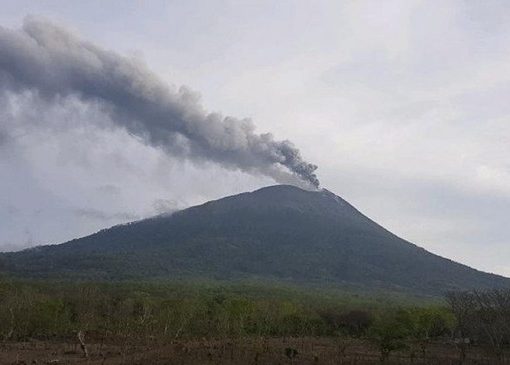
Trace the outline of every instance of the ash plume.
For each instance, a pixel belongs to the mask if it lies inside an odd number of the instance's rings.
[[[299,180],[310,187],[319,187],[319,182],[315,174],[316,166],[303,160],[299,151],[289,140],[277,141],[269,133],[257,134],[250,119],[239,119],[205,111],[201,105],[196,95],[184,87],[176,90],[166,84],[140,62],[101,48],[49,22],[30,17],[25,20],[21,30],[12,30],[0,27],[0,87],[11,92],[35,92],[39,96],[51,101],[68,97],[77,97],[85,101],[99,104],[116,126],[124,128],[133,135],[143,139],[146,143],[162,149],[170,155],[197,161],[211,161],[231,169],[237,169],[251,173],[261,173],[282,182]]]

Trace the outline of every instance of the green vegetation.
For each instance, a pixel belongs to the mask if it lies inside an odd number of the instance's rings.
[[[66,338],[74,337],[78,331],[86,331],[88,335],[108,339],[130,338],[139,341],[148,341],[152,338],[167,340],[182,338],[236,338],[248,336],[276,337],[281,336],[333,336],[346,335],[360,338],[372,334],[376,337],[384,332],[388,315],[406,328],[402,333],[406,336],[440,336],[450,329],[451,317],[437,302],[428,301],[426,306],[417,306],[412,299],[405,302],[398,299],[389,301],[381,296],[367,297],[357,294],[336,291],[265,285],[253,283],[226,284],[218,282],[198,283],[89,283],[5,281],[0,282],[0,337],[12,340]],[[439,317],[444,325],[440,330],[431,330]]]

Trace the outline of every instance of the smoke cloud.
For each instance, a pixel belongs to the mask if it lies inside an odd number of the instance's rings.
[[[212,161],[230,169],[237,169],[251,173],[261,173],[281,182],[300,181],[311,187],[319,187],[319,182],[314,172],[317,166],[303,160],[299,151],[289,140],[277,141],[270,133],[256,134],[254,124],[248,119],[239,119],[205,111],[199,101],[198,96],[185,87],[175,90],[166,84],[140,62],[101,48],[49,22],[34,18],[26,18],[21,30],[12,30],[0,27],[0,85],[3,91],[20,92],[31,91],[50,101],[60,100],[67,97],[75,97],[100,105],[114,123],[153,146],[161,148],[170,155],[192,160]]]

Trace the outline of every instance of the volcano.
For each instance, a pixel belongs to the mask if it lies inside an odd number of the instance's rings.
[[[302,285],[345,286],[369,289],[379,288],[431,294],[439,294],[449,290],[510,287],[510,279],[479,271],[436,255],[396,236],[361,213],[346,201],[327,190],[309,191],[286,185],[277,185],[212,201],[176,212],[106,229],[92,235],[56,245],[41,246],[18,252],[0,254],[0,271],[9,276],[28,278],[69,278],[93,280],[138,280],[200,278],[224,280],[252,279],[278,281]]]

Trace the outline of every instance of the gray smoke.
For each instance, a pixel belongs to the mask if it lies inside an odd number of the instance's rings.
[[[303,160],[298,149],[288,140],[276,141],[271,134],[257,134],[250,120],[223,116],[217,113],[208,113],[204,111],[196,95],[183,87],[178,90],[173,90],[139,62],[119,55],[82,40],[65,30],[50,23],[27,17],[21,30],[11,30],[0,27],[0,85],[2,89],[17,92],[32,91],[49,101],[69,97],[78,97],[84,101],[97,103],[106,111],[113,122],[152,145],[164,149],[166,153],[188,159],[213,161],[229,168],[268,175],[279,181],[290,181],[293,175],[313,187],[319,187],[319,182],[314,172],[318,167]]]

